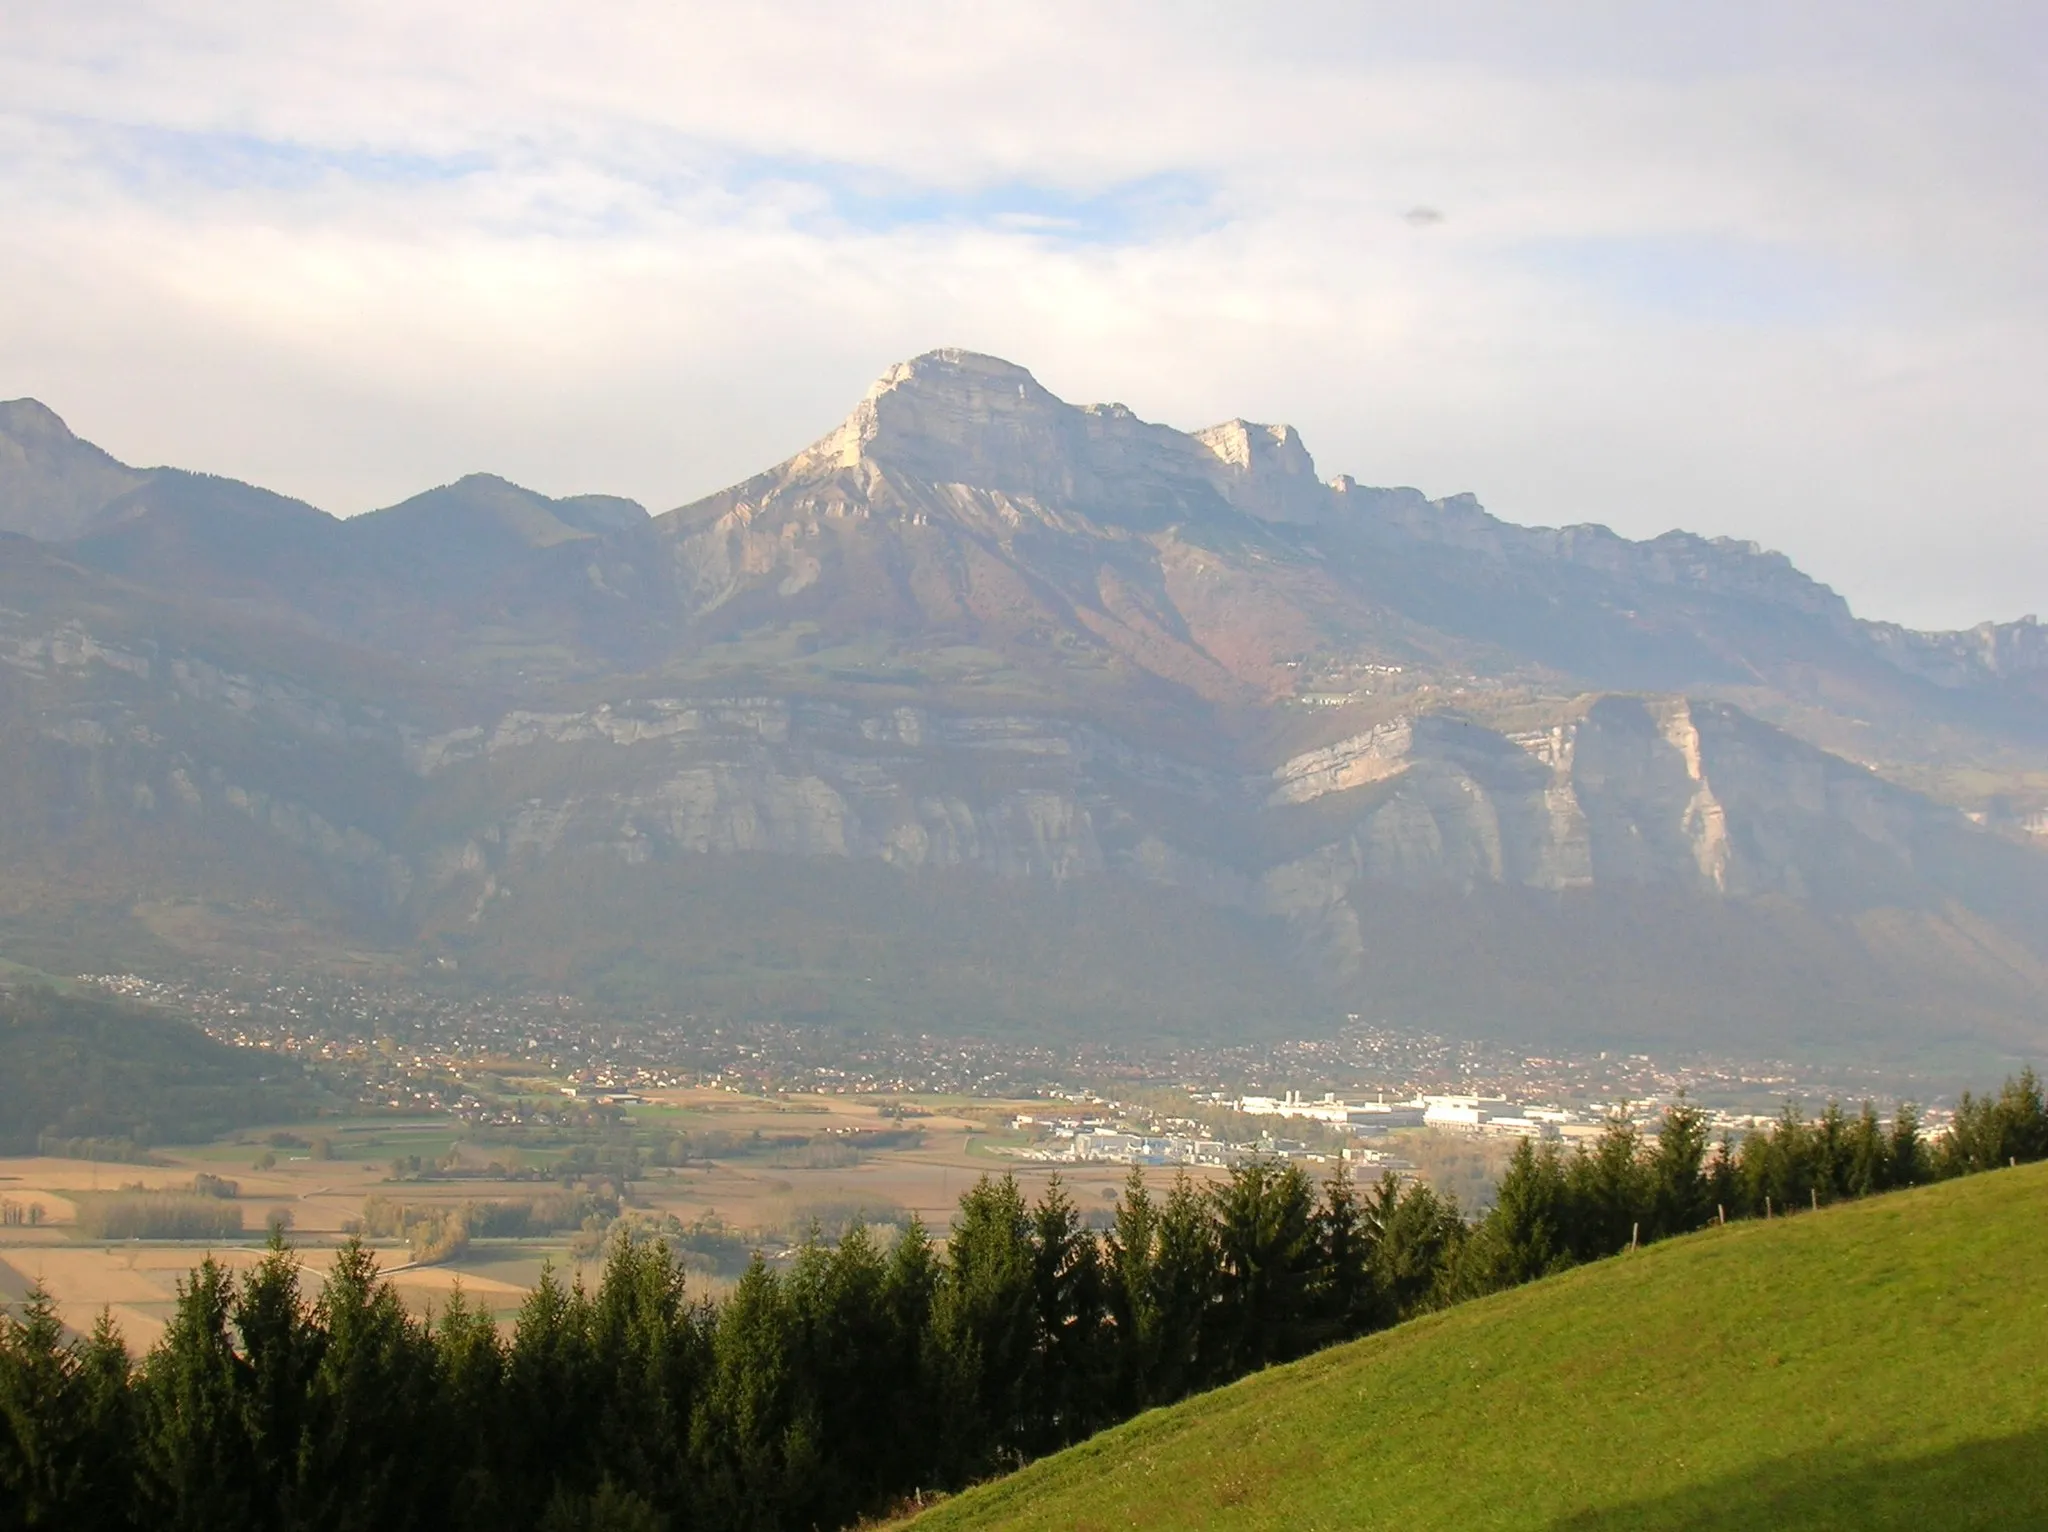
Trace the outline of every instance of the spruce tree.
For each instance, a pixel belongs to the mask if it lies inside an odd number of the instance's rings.
[[[1114,1382],[1112,1389],[1115,1410],[1122,1416],[1134,1413],[1150,1405],[1160,1342],[1160,1309],[1154,1288],[1160,1213],[1149,1192],[1142,1167],[1133,1165],[1117,1205],[1115,1222],[1104,1243],[1106,1301]]]
[[[28,1292],[20,1317],[0,1318],[0,1525],[51,1529],[111,1525],[125,1507],[110,1477],[119,1471],[121,1458],[104,1462],[98,1453],[111,1444],[103,1441],[93,1376],[79,1347],[66,1339],[51,1296],[39,1281]]]
[[[506,1485],[512,1506],[537,1507],[548,1504],[560,1488],[580,1497],[596,1491],[590,1437],[598,1410],[599,1395],[590,1345],[590,1306],[580,1281],[565,1288],[551,1265],[544,1265],[539,1280],[519,1309],[505,1363],[504,1457]]]
[[[410,1315],[390,1283],[380,1280],[374,1255],[353,1237],[339,1252],[324,1282],[314,1315],[324,1341],[307,1392],[307,1422],[296,1526],[334,1532],[391,1532],[413,1527],[438,1527],[446,1521],[446,1481],[433,1432],[436,1425],[436,1357],[430,1334]]]
[[[1808,1190],[1809,1206],[1833,1202],[1849,1195],[1851,1149],[1849,1124],[1838,1101],[1830,1100],[1822,1115],[1813,1125],[1809,1136],[1811,1167]]]
[[[598,1290],[589,1308],[589,1345],[593,1400],[598,1416],[592,1438],[600,1479],[642,1498],[657,1511],[678,1514],[689,1501],[688,1457],[693,1414],[708,1364],[707,1321],[687,1299],[684,1270],[664,1241],[636,1238],[623,1228],[612,1240]]]
[[[1889,1137],[1888,1185],[1894,1189],[1922,1184],[1932,1179],[1933,1169],[1925,1142],[1921,1135],[1919,1114],[1913,1104],[1902,1100],[1897,1104]]]
[[[1732,1134],[1725,1130],[1716,1142],[1705,1170],[1705,1200],[1712,1205],[1711,1211],[1719,1219],[1735,1219],[1748,1216],[1751,1210],[1748,1206],[1739,1155],[1740,1149]]]
[[[1466,1232],[1455,1201],[1419,1180],[1405,1186],[1393,1171],[1385,1172],[1367,1203],[1367,1227],[1372,1243],[1374,1284],[1383,1305],[1382,1317],[1388,1324],[1438,1304],[1448,1296],[1447,1285]]]
[[[230,1273],[210,1256],[179,1286],[172,1319],[142,1368],[139,1391],[141,1420],[138,1436],[138,1515],[143,1524],[169,1532],[218,1532],[219,1528],[267,1525],[271,1512],[257,1503],[258,1459],[246,1429],[247,1365],[234,1349],[228,1325],[236,1294]]]
[[[1364,1211],[1345,1156],[1340,1155],[1323,1191],[1316,1219],[1317,1261],[1314,1344],[1322,1345],[1359,1335],[1374,1327],[1378,1308],[1372,1280],[1371,1251]]]
[[[783,1282],[757,1254],[718,1314],[711,1349],[709,1377],[694,1423],[693,1448],[708,1524],[738,1532],[770,1532],[785,1525],[791,1505],[800,1498],[823,1444],[814,1439],[814,1422],[802,1418],[792,1363],[795,1350],[792,1317]]]
[[[984,1176],[964,1197],[948,1244],[945,1279],[935,1301],[933,1322],[945,1468],[951,1480],[964,1481],[1021,1459],[1040,1379],[1034,1251],[1026,1206],[1013,1176],[995,1182]]]
[[[882,1415],[890,1427],[889,1438],[880,1456],[886,1481],[896,1494],[938,1484],[942,1478],[936,1380],[938,1369],[932,1314],[942,1274],[939,1256],[921,1220],[913,1217],[890,1251],[882,1298],[888,1321],[887,1349],[873,1364],[878,1372]]]
[[[1563,1159],[1555,1143],[1537,1144],[1525,1137],[1517,1145],[1496,1189],[1495,1204],[1475,1236],[1469,1263],[1462,1275],[1466,1291],[1477,1293],[1492,1291],[1535,1279],[1571,1263],[1572,1257],[1566,1241],[1568,1189]]]
[[[1574,1155],[1568,1171],[1571,1217],[1567,1238],[1574,1258],[1583,1261],[1607,1257],[1627,1248],[1638,1226],[1645,1221],[1651,1210],[1651,1182],[1642,1151],[1642,1134],[1624,1112],[1613,1113],[1590,1152],[1583,1147]]]
[[[1847,1126],[1843,1141],[1843,1189],[1848,1196],[1860,1198],[1876,1194],[1890,1188],[1890,1147],[1873,1103],[1866,1098],[1857,1117]]]
[[[1647,1161],[1648,1195],[1643,1237],[1651,1239],[1690,1232],[1703,1226],[1714,1212],[1704,1168],[1709,1133],[1705,1113],[1682,1099],[1666,1110],[1655,1146]]]
[[[1052,1451],[1089,1433],[1106,1415],[1110,1383],[1108,1350],[1103,1332],[1106,1294],[1099,1246],[1055,1174],[1038,1201],[1032,1215],[1033,1289],[1037,1314],[1038,1384],[1026,1430],[1025,1450],[1034,1454]]]
[[[814,1239],[806,1245],[786,1279],[792,1325],[797,1412],[822,1447],[819,1467],[791,1507],[797,1521],[836,1526],[880,1505],[893,1482],[893,1449],[900,1426],[887,1415],[892,1399],[893,1322],[887,1299],[888,1266],[862,1221],[853,1222],[833,1247]]]
[[[230,1319],[246,1369],[240,1407],[254,1468],[253,1493],[258,1504],[281,1525],[297,1525],[303,1520],[300,1487],[303,1455],[308,1447],[308,1412],[313,1379],[327,1339],[313,1319],[301,1295],[298,1262],[274,1231],[263,1259],[243,1277],[233,1301]]]
[[[103,1308],[82,1346],[78,1347],[74,1383],[78,1397],[77,1417],[82,1426],[82,1456],[87,1468],[82,1490],[66,1513],[65,1524],[84,1532],[132,1526],[136,1519],[135,1492],[137,1416],[133,1362],[111,1314]]]
[[[1219,1263],[1217,1324],[1222,1364],[1232,1376],[1298,1355],[1307,1345],[1317,1247],[1314,1191],[1301,1168],[1262,1158],[1236,1167],[1228,1181],[1211,1191]]]
[[[1212,1206],[1185,1173],[1180,1172],[1160,1213],[1155,1253],[1150,1268],[1151,1305],[1157,1316],[1157,1341],[1150,1349],[1150,1404],[1160,1404],[1179,1398],[1225,1376],[1216,1334],[1220,1283],[1220,1261]]]
[[[493,1315],[481,1306],[472,1309],[458,1281],[434,1329],[443,1428],[439,1438],[448,1485],[451,1524],[462,1532],[479,1532],[517,1523],[506,1490],[511,1468],[504,1455],[508,1426],[504,1350]]]

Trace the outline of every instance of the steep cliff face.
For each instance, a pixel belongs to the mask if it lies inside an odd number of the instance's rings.
[[[1471,501],[1324,481],[1292,428],[1236,420],[1184,434],[1115,406],[1067,406],[1010,363],[944,351],[890,369],[841,426],[772,471],[659,518],[605,496],[555,500],[479,475],[351,523],[223,480],[102,462],[29,410],[0,418],[0,521],[81,530],[56,542],[0,538],[0,941],[107,941],[131,951],[447,964],[478,975],[660,995],[662,1003],[937,1026],[1058,1012],[1077,1026],[1313,1028],[1344,1012],[1529,1037],[1968,1037],[2032,1047],[2048,993],[2048,867],[2024,753],[2048,733],[2048,664],[2033,622],[1939,636],[1868,624],[1775,554],[1682,533],[1634,544],[1600,528],[1518,529]],[[1815,741],[1882,764],[1900,749],[1923,781],[1970,762],[2012,773],[1961,813]]]
[[[1934,910],[1973,903],[2024,929],[2035,923],[2013,891],[1970,886],[1972,862],[1983,857],[2030,873],[2032,864],[1986,844],[1962,818],[1849,763],[1805,746],[1723,704],[1612,696],[1588,699],[1572,720],[1511,736],[1445,718],[1406,719],[1290,761],[1276,771],[1271,805],[1334,801],[1349,822],[1340,836],[1267,871],[1257,887],[1262,907],[1322,931],[1334,961],[1356,975],[1366,954],[1343,909],[1359,890],[1374,885],[1500,886],[1536,890],[1659,888],[1688,898],[1784,899],[1843,916],[1889,907]]]

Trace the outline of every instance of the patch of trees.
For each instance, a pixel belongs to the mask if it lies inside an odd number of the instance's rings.
[[[374,1194],[365,1201],[359,1228],[369,1238],[405,1238],[412,1262],[424,1264],[453,1260],[465,1253],[472,1238],[523,1238],[582,1228],[594,1220],[599,1228],[619,1214],[618,1200],[586,1192],[562,1192],[530,1198],[450,1202],[412,1202]]]
[[[162,1341],[137,1365],[105,1318],[87,1337],[68,1340],[40,1291],[0,1331],[0,1527],[641,1528],[746,1532],[843,1526],[1054,1450],[1131,1414],[1439,1306],[1716,1221],[1804,1207],[2048,1155],[2048,1117],[2037,1081],[2026,1074],[1995,1097],[1968,1099],[1952,1134],[1930,1147],[1912,1115],[1787,1114],[1767,1132],[1711,1147],[1701,1114],[1676,1107],[1651,1141],[1623,1121],[1571,1156],[1530,1144],[1517,1151],[1494,1208],[1474,1223],[1426,1185],[1389,1177],[1359,1189],[1340,1171],[1318,1188],[1298,1166],[1255,1161],[1208,1190],[1180,1177],[1160,1192],[1134,1171],[1105,1234],[1094,1234],[1057,1181],[1030,1204],[1013,1179],[983,1180],[965,1195],[943,1251],[914,1220],[886,1247],[856,1222],[835,1245],[812,1239],[782,1271],[756,1258],[722,1303],[690,1298],[679,1252],[662,1238],[615,1237],[598,1287],[566,1286],[550,1271],[527,1297],[508,1336],[458,1294],[431,1320],[410,1315],[360,1243],[344,1248],[317,1296],[302,1291],[298,1264],[280,1241],[240,1280],[209,1260],[187,1280]]]
[[[114,1240],[137,1239],[200,1241],[233,1239],[243,1232],[242,1209],[217,1196],[187,1191],[147,1191],[137,1190],[77,1196],[76,1231],[85,1238]]]
[[[76,1153],[84,1157],[146,1162],[149,1145],[210,1139],[247,1124],[308,1113],[314,1095],[298,1065],[270,1053],[225,1047],[189,1024],[137,1006],[109,1000],[60,994],[41,987],[0,988],[0,1153]]]

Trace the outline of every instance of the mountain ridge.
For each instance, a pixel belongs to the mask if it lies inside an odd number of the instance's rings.
[[[98,901],[84,926],[157,962],[261,952],[291,910],[297,962],[343,947],[382,964],[848,1022],[1029,1028],[1036,1014],[1151,1033],[1314,1027],[1346,1012],[1489,1035],[1678,1041],[2030,1048],[2048,993],[2048,646],[2031,620],[1939,635],[1868,622],[1777,553],[1682,532],[1636,543],[1598,527],[1516,528],[1466,497],[1325,481],[1293,428],[1235,419],[1190,434],[1115,405],[1069,406],[1003,360],[943,350],[891,367],[839,425],[764,473],[657,516],[612,497],[550,498],[481,473],[348,521],[232,481],[152,469],[136,484],[43,472],[5,430],[18,417],[98,474],[105,466],[35,410],[0,414],[0,526],[79,525],[0,573],[0,750],[14,775],[10,879],[0,879],[0,940],[48,941],[59,911]],[[934,917],[939,888],[953,913],[1033,932],[1009,953]],[[1204,974],[1209,995],[1160,989],[1160,963]],[[721,888],[773,929],[733,925]]]

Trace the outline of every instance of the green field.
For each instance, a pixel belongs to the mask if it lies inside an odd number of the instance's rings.
[[[1786,1219],[1714,1229],[1443,1312],[1140,1418],[924,1514],[919,1529],[1270,1528],[1307,1529],[1938,1528],[2048,1527],[2048,1164],[1998,1172]]]

